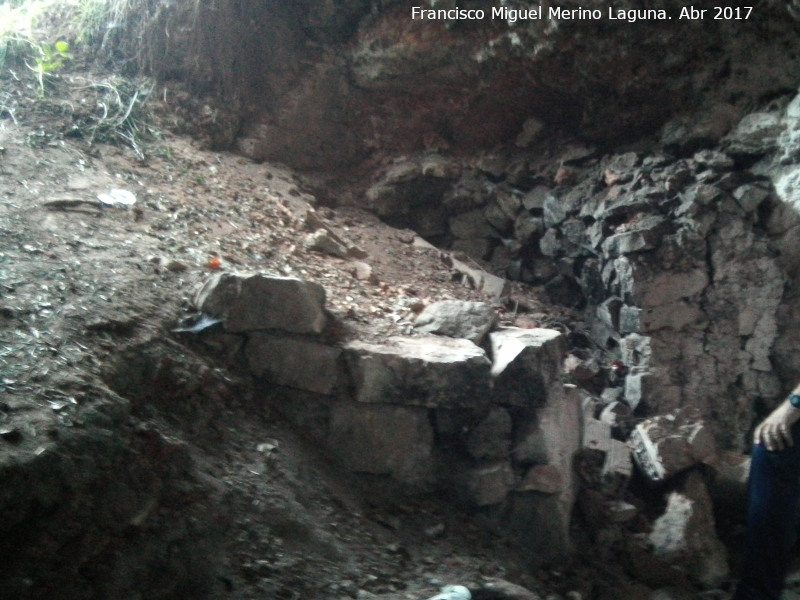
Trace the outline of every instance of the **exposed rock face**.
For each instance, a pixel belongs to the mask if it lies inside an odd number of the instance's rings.
[[[785,289],[800,250],[792,235],[798,218],[781,203],[778,187],[789,190],[785,180],[794,175],[785,157],[792,149],[778,150],[780,141],[791,149],[794,102],[769,122],[782,124],[783,130],[769,129],[774,143],[746,147],[750,159],[765,156],[751,171],[743,168],[721,149],[750,134],[748,129],[732,131],[724,145],[705,149],[682,159],[658,151],[601,155],[589,147],[576,146],[550,161],[509,149],[474,167],[464,166],[460,178],[440,197],[441,206],[448,216],[450,244],[468,249],[511,278],[542,285],[552,301],[583,308],[594,342],[627,367],[619,399],[640,416],[670,412],[687,405],[698,409],[722,447],[741,444],[753,418],[754,401],[775,402],[791,382],[781,382],[780,375],[799,363],[794,350],[782,338],[800,339],[794,327],[778,328],[781,314],[792,324],[795,302]],[[745,146],[738,147],[736,157],[744,156]]]
[[[312,340],[291,337],[264,332],[254,331],[249,336],[245,351],[250,369],[255,376],[266,378],[280,385],[321,394],[331,394],[341,379],[339,361],[341,350]]]
[[[690,474],[681,491],[672,492],[669,496],[666,511],[655,523],[648,540],[654,547],[654,554],[658,557],[665,559],[687,571],[696,580],[708,587],[715,587],[728,575],[727,553],[725,548],[717,538],[714,529],[713,511],[710,498],[701,476],[697,472]]]
[[[779,332],[778,322],[796,323],[800,307],[784,283],[796,274],[796,219],[780,201],[795,203],[798,106],[786,93],[800,83],[800,66],[790,58],[800,45],[784,6],[763,3],[745,20],[611,22],[606,16],[609,2],[598,2],[601,20],[542,19],[522,21],[496,14],[476,21],[417,19],[401,4],[340,0],[322,5],[303,1],[288,6],[225,0],[197,8],[197,28],[169,45],[175,73],[190,73],[234,108],[240,127],[231,128],[227,141],[249,157],[277,159],[313,171],[360,165],[374,175],[360,195],[332,200],[367,205],[384,219],[488,263],[494,271],[531,284],[543,284],[553,302],[586,308],[594,340],[617,355],[630,369],[621,400],[641,415],[668,412],[689,403],[701,409],[723,446],[738,445],[751,422],[753,402],[774,403],[787,384],[779,379],[800,367],[799,331],[791,326]],[[597,150],[634,139],[638,144],[619,151]],[[500,300],[505,292],[501,281],[488,280]],[[320,320],[309,331],[319,333]]]

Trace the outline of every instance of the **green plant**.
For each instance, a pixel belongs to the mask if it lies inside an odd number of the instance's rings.
[[[57,70],[62,67],[65,60],[73,57],[69,52],[69,44],[64,41],[58,41],[51,45],[46,43],[38,44],[30,42],[38,55],[33,58],[35,62],[34,66],[27,65],[35,74],[39,85],[39,93],[40,97],[44,96],[44,85],[45,76]]]

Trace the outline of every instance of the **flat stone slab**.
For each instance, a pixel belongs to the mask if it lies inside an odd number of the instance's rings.
[[[226,331],[238,333],[263,330],[280,330],[294,333],[319,334],[324,330],[327,320],[324,309],[326,293],[323,287],[316,283],[293,278],[256,274],[218,273],[211,277],[196,296],[195,305],[200,310],[222,319]]]
[[[382,344],[354,341],[344,346],[344,356],[355,387],[355,398],[358,402],[410,405],[449,408],[489,403],[490,368],[491,364],[484,350],[467,340],[432,336],[410,338],[392,337]]]

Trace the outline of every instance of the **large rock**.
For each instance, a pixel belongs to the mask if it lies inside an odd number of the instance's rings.
[[[632,474],[632,463],[630,450],[626,444],[612,437],[612,424],[592,418],[585,418],[583,425],[583,431],[581,444],[583,449],[582,453],[586,459],[582,467],[582,476],[589,483],[611,496],[621,496],[624,488],[627,484]]]
[[[733,156],[762,156],[778,148],[778,137],[783,131],[782,115],[776,112],[770,113],[760,112],[746,115],[729,135],[723,140],[723,144],[729,154]]]
[[[636,304],[642,307],[662,306],[677,302],[683,299],[695,297],[706,289],[709,283],[708,274],[705,270],[698,269],[686,272],[679,272],[663,269],[655,273],[649,273],[643,268],[637,266],[629,270],[620,270],[622,292],[625,297],[629,298]]]
[[[634,447],[634,457],[644,473],[652,480],[662,480],[671,477],[700,462],[713,464],[716,460],[717,454],[714,438],[705,423],[687,410],[648,419],[637,425],[631,436],[631,440]]]
[[[324,330],[327,320],[324,308],[326,295],[323,287],[318,284],[297,279],[258,274],[217,273],[209,279],[196,296],[195,303],[198,309],[222,319],[226,330],[233,332],[244,332],[275,329],[289,332],[307,334],[319,334]]]
[[[656,247],[669,227],[668,223],[661,216],[646,216],[627,230],[608,237],[602,245],[604,254],[608,257],[650,250]]]
[[[254,332],[249,337],[245,352],[251,372],[258,377],[262,377],[273,383],[320,394],[331,394],[339,381],[339,363],[340,349],[303,338],[295,338],[264,332]]]
[[[564,336],[558,331],[547,329],[506,328],[490,333],[490,339],[493,362],[491,372],[495,380],[494,394],[498,402],[502,404],[521,406],[531,406],[543,404],[547,399],[549,388],[557,382],[565,346]]]
[[[465,484],[468,499],[477,506],[488,506],[502,503],[514,485],[515,481],[514,473],[510,463],[506,459],[481,463],[467,471]]]
[[[652,545],[654,555],[670,563],[680,570],[689,574],[693,580],[705,587],[717,587],[728,574],[727,551],[715,534],[713,508],[709,494],[702,477],[699,472],[692,472],[680,490],[669,494],[666,511],[654,524],[648,539]]]
[[[449,220],[449,226],[451,234],[455,237],[461,239],[477,238],[484,237],[488,238],[496,234],[486,219],[483,210],[476,210],[456,215]]]
[[[346,467],[353,471],[374,474],[389,475],[401,482],[423,487],[429,485],[432,479],[433,465],[432,457],[433,433],[426,409],[412,407],[342,403],[332,408],[328,443]]]
[[[447,408],[488,404],[488,399],[491,363],[483,350],[468,340],[426,336],[411,338],[393,337],[381,344],[358,341],[348,343],[344,348],[344,353],[354,386],[356,401],[369,403],[388,403]]]
[[[485,418],[472,429],[466,439],[466,449],[471,456],[476,459],[504,459],[509,456],[513,424],[511,416],[505,408],[495,407],[487,414]]]
[[[446,300],[429,305],[417,318],[414,324],[415,328],[424,333],[432,333],[457,338],[463,338],[479,345],[485,336],[497,321],[497,315],[489,304],[480,302],[470,302],[454,300]]]
[[[480,291],[493,301],[497,302],[508,296],[510,287],[508,282],[503,278],[492,274],[484,270],[472,266],[458,259],[452,258],[452,266],[454,270],[462,274],[465,282],[475,289]]]
[[[507,523],[512,535],[518,542],[532,550],[535,562],[559,560],[571,551],[570,525],[577,492],[577,478],[573,464],[581,443],[581,395],[578,387],[558,385],[551,391],[548,403],[536,412],[535,427],[528,427],[529,435],[517,438],[513,453],[515,460],[520,461],[525,453],[543,463],[529,468],[525,477],[511,496]]]

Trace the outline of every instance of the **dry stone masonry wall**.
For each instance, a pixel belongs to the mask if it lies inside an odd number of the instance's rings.
[[[661,145],[651,143],[627,152],[604,154],[589,145],[564,144],[544,153],[505,148],[464,163],[434,153],[399,159],[365,194],[369,206],[384,219],[399,226],[412,227],[434,241],[489,265],[489,269],[526,283],[543,285],[551,300],[581,310],[587,342],[583,358],[607,367],[618,360],[626,371],[619,392],[609,392],[638,416],[664,414],[689,406],[707,420],[722,446],[741,447],[755,417],[753,406],[768,407],[780,398],[800,364],[787,339],[798,339],[790,320],[779,327],[783,314],[793,314],[792,285],[798,248],[792,235],[798,218],[783,198],[793,199],[791,180],[797,169],[790,161],[797,100],[786,107],[746,116],[725,138],[685,155],[668,143],[674,124],[666,125]],[[427,190],[423,212],[414,209],[419,189]]]
[[[436,152],[399,158],[366,192],[367,205],[389,223],[410,228],[510,279],[542,286],[552,302],[572,307],[582,320],[562,341],[564,374],[582,386],[581,419],[551,427],[562,435],[576,425],[582,428],[575,459],[580,513],[601,540],[641,513],[628,502],[633,459],[646,480],[667,483],[664,514],[651,523],[646,545],[627,539],[630,554],[669,565],[668,570],[705,587],[717,585],[728,575],[728,551],[714,533],[712,495],[736,497],[740,511],[747,468],[739,452],[746,450],[752,426],[799,380],[798,257],[797,138],[800,98],[783,97],[711,139],[702,123],[668,122],[660,140],[608,155],[581,143],[554,142],[546,152],[504,147],[469,161],[456,161]],[[491,382],[498,406],[535,400],[541,365],[526,372],[505,371]],[[553,458],[537,455],[549,442],[516,445],[514,458],[538,456],[523,480],[522,489],[542,491],[562,477]],[[512,480],[499,464],[481,476],[486,480]],[[511,515],[514,523],[526,525],[541,505]],[[503,359],[490,333],[495,376]],[[529,425],[516,412],[513,430],[519,434]],[[547,400],[533,419],[543,422],[551,403]],[[680,123],[682,145],[675,145],[673,133]],[[703,480],[698,464],[715,476]],[[512,494],[510,507],[525,505]],[[500,495],[484,497],[498,503]],[[507,300],[499,291],[494,300]]]
[[[792,184],[798,173],[795,143],[799,99],[748,116],[718,143],[683,154],[665,142],[607,155],[578,143],[556,145],[557,151],[539,154],[524,149],[500,150],[465,162],[434,153],[402,157],[384,171],[365,195],[373,210],[393,225],[413,228],[452,251],[453,266],[496,303],[508,302],[508,278],[542,286],[551,301],[572,307],[580,320],[568,331],[500,327],[489,303],[450,301],[433,304],[419,315],[413,334],[379,341],[337,338],[325,305],[325,290],[316,284],[283,277],[221,273],[212,277],[197,297],[197,309],[221,319],[230,353],[241,347],[250,371],[267,383],[270,397],[285,415],[319,441],[348,469],[398,483],[408,492],[446,491],[450,497],[484,512],[542,562],[569,554],[575,507],[597,539],[618,539],[625,526],[646,518],[630,489],[635,463],[644,478],[664,486],[664,511],[647,526],[648,536],[622,536],[632,572],[647,581],[654,566],[707,588],[719,584],[728,574],[728,551],[715,534],[713,497],[741,498],[747,468],[740,452],[757,413],[775,405],[800,370],[797,291],[798,221]]]
[[[281,411],[321,443],[351,471],[390,478],[412,493],[446,490],[455,501],[486,510],[521,543],[536,550],[537,561],[552,560],[570,552],[569,526],[578,487],[571,463],[581,444],[581,398],[577,387],[562,384],[559,367],[565,350],[565,335],[549,329],[495,328],[496,314],[487,303],[448,301],[433,305],[420,315],[418,334],[379,341],[334,340],[330,334],[324,290],[316,284],[290,278],[258,274],[219,273],[210,279],[196,297],[197,309],[221,319],[227,346],[242,348],[250,371],[274,389],[284,390]]]

